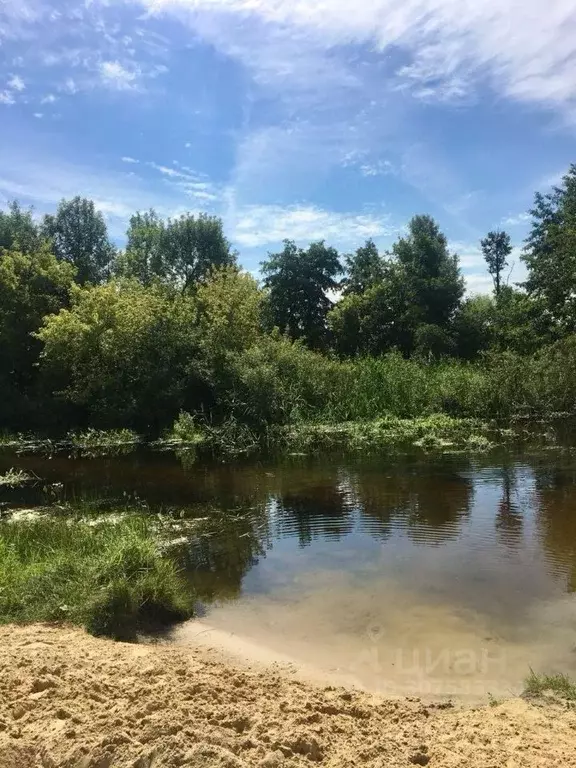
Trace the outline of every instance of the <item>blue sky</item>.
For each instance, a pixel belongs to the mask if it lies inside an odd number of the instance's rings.
[[[434,214],[458,253],[471,293],[490,289],[477,242],[490,228],[506,227],[515,242],[513,281],[524,277],[519,255],[534,190],[547,190],[576,158],[576,7],[573,0],[376,0],[139,0],[128,2],[109,0],[4,0],[0,7],[0,204],[15,197],[43,212],[55,208],[59,199],[79,194],[93,197],[106,216],[112,234],[120,243],[129,213],[153,207],[166,216],[188,211],[206,211],[220,215],[246,269],[256,270],[261,259],[287,236],[303,244],[321,238],[347,252],[371,236],[384,249],[400,234],[413,213]]]

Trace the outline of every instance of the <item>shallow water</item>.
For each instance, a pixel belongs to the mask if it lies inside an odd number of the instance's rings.
[[[186,523],[175,549],[198,596],[201,619],[179,628],[173,638],[186,643],[200,632],[211,632],[217,644],[220,630],[369,689],[392,694],[481,696],[517,693],[528,670],[576,672],[576,456],[568,449],[527,453],[501,452],[472,458],[459,455],[429,457],[425,455],[313,458],[294,456],[277,462],[210,466],[186,465],[170,454],[135,453],[124,457],[91,459],[0,455],[0,473],[12,465],[35,473],[41,480],[22,489],[0,490],[4,508],[52,503],[57,505],[124,506],[152,513],[163,512]]]

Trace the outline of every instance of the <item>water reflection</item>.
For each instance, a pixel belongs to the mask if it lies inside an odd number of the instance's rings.
[[[92,511],[118,507],[171,515],[195,522],[182,536],[177,551],[196,590],[205,601],[236,598],[262,585],[264,577],[269,586],[283,572],[285,580],[312,569],[321,557],[323,565],[355,572],[361,567],[383,571],[393,562],[397,578],[426,581],[426,588],[450,600],[474,599],[488,605],[498,590],[513,603],[522,584],[535,599],[557,588],[576,590],[576,456],[566,451],[514,455],[510,452],[470,458],[461,455],[345,458],[331,459],[295,457],[272,463],[209,466],[179,462],[173,455],[138,451],[123,457],[12,456],[0,454],[0,473],[13,466],[39,478],[21,488],[0,487],[0,512],[19,507],[57,506],[63,511],[83,505]]]
[[[557,463],[539,462],[534,468],[535,485],[534,500],[535,520],[541,543],[551,562],[553,569],[564,577],[567,591],[576,591],[576,464],[572,458],[563,457],[563,461]]]
[[[502,488],[496,516],[496,531],[498,539],[507,547],[512,550],[517,549],[521,544],[524,523],[523,516],[523,511],[520,504],[517,483],[517,475],[513,465],[505,461],[501,469],[501,482]]]

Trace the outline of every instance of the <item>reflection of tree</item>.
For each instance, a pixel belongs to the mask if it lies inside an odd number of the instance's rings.
[[[576,468],[571,467],[534,467],[536,487],[536,522],[542,543],[555,570],[563,572],[567,575],[567,584],[569,591],[576,591]]]
[[[225,512],[215,511],[192,527],[188,527],[187,541],[179,545],[177,553],[194,590],[200,599],[211,600],[215,598],[230,599],[238,596],[241,591],[242,580],[251,567],[257,564],[258,558],[265,555],[266,549],[271,546],[268,531],[266,507],[262,504],[260,507],[243,509]]]
[[[351,481],[358,507],[362,513],[364,526],[371,535],[386,538],[394,528],[407,529],[410,536],[416,543],[436,544],[459,535],[463,518],[469,514],[473,490],[471,481],[458,473],[448,472],[440,466],[433,468],[428,464],[406,464],[400,462],[389,468],[386,476],[360,473],[355,474]]]
[[[338,485],[338,477],[334,477],[329,481],[316,484],[300,490],[285,491],[276,497],[276,509],[278,530],[281,535],[297,534],[301,546],[306,546],[315,538],[323,538],[329,540],[339,540],[353,529],[351,511],[346,502],[346,494]]]
[[[521,510],[515,500],[516,488],[516,480],[514,470],[508,465],[502,466],[502,495],[498,505],[496,520],[496,527],[497,535],[504,545],[512,549],[517,548],[521,541],[523,529],[523,519]]]
[[[459,475],[451,475],[438,478],[433,476],[424,477],[416,486],[412,485],[409,491],[406,510],[408,527],[411,538],[417,543],[436,544],[455,538],[460,534],[463,519],[469,515],[473,491],[472,483],[467,479]]]

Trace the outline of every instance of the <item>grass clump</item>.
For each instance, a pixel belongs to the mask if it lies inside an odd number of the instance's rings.
[[[5,486],[13,488],[22,486],[30,480],[31,480],[31,476],[24,471],[12,468],[0,476],[0,487]]]
[[[550,675],[542,674],[537,674],[532,671],[525,681],[524,695],[537,696],[548,693],[552,693],[568,700],[576,700],[576,683],[570,679],[567,675],[560,673]]]
[[[72,445],[78,448],[102,448],[129,445],[138,443],[140,439],[138,435],[131,430],[126,428],[110,430],[101,430],[93,428],[89,428],[83,432],[75,433],[70,433],[69,438]]]
[[[181,444],[197,445],[204,441],[205,436],[201,428],[194,417],[189,413],[185,411],[181,411],[178,417],[175,421],[170,432],[166,435],[169,441]]]
[[[471,450],[486,450],[493,445],[486,435],[489,427],[477,419],[451,417],[444,414],[435,414],[422,418],[401,418],[390,416],[370,421],[356,421],[337,424],[306,424],[296,425],[289,430],[287,440],[289,447],[303,449],[321,449],[340,448],[351,450],[370,448],[404,448],[414,446],[427,451],[463,448]]]
[[[162,554],[146,521],[140,518],[125,519],[115,523],[105,522],[94,527],[86,522],[52,518],[3,523],[0,527],[0,622],[67,621],[84,626],[91,633],[125,640],[134,639],[138,631],[186,618],[192,613],[192,599],[174,561]]]

